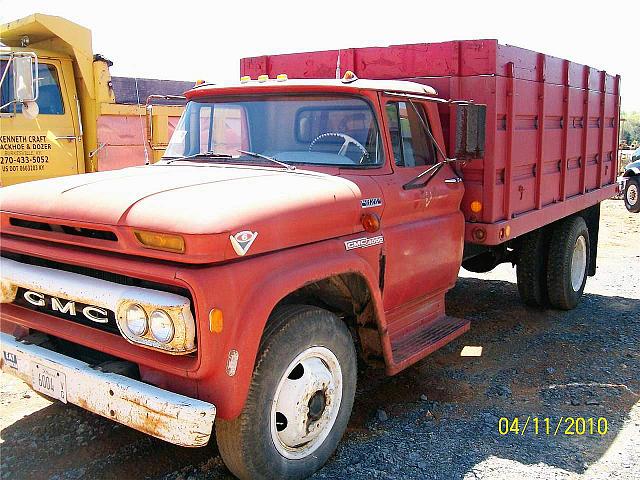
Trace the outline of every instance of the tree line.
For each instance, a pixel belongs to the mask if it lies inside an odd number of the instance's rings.
[[[634,146],[640,146],[640,111],[621,112],[621,126],[622,130],[620,140],[621,145]]]

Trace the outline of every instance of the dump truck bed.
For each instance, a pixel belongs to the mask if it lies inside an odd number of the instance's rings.
[[[144,117],[152,113],[145,108],[147,98],[151,95],[181,96],[187,90],[193,87],[194,82],[186,81],[164,80],[127,77],[111,77],[111,87],[116,103],[101,103],[100,114],[97,120],[98,149],[95,156],[96,167],[98,171],[112,170],[139,165],[158,160],[164,151],[182,112],[186,99],[165,99],[157,98],[153,99],[152,119],[148,120]],[[152,131],[147,130],[152,123]]]
[[[495,40],[470,40],[439,43],[390,46],[254,57],[241,60],[241,74],[255,77],[260,74],[276,75],[284,72],[291,78],[335,78],[337,70],[352,70],[359,78],[411,80],[433,86],[442,99],[468,100],[487,105],[486,146],[484,159],[471,162],[461,168],[466,190],[461,207],[467,221],[466,241],[489,245],[498,244],[595,204],[615,194],[616,186],[620,78],[573,62],[517,47],[501,45]],[[449,155],[453,150],[455,129],[446,104],[441,104],[440,111]],[[473,232],[479,228],[487,233],[481,243]],[[481,202],[480,212],[472,212],[471,202]]]

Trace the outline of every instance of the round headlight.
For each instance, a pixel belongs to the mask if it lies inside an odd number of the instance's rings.
[[[156,310],[151,314],[150,321],[150,330],[156,340],[162,343],[168,343],[174,338],[174,326],[173,322],[167,313],[162,310]]]
[[[145,311],[141,306],[136,304],[131,304],[127,309],[125,313],[125,318],[127,327],[131,333],[137,336],[141,336],[145,334],[148,328],[148,324],[147,315]]]

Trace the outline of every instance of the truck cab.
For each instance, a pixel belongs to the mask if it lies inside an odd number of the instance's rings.
[[[264,219],[257,220],[250,228],[260,236],[250,248],[256,253],[327,239],[344,237],[345,252],[366,262],[373,276],[372,281],[381,286],[381,299],[388,314],[385,332],[391,342],[387,354],[389,372],[396,372],[425,355],[424,344],[408,342],[404,335],[420,327],[433,328],[433,322],[448,322],[444,309],[444,295],[455,283],[463,254],[464,218],[460,210],[464,187],[452,164],[446,163],[444,139],[434,90],[427,86],[409,82],[360,80],[348,75],[346,80],[289,80],[249,81],[236,88],[198,87],[190,93],[187,109],[165,154],[169,162],[181,163],[183,157],[202,162],[270,161],[266,157],[286,165],[280,167],[291,173],[311,171],[343,186],[342,194],[325,197],[313,188],[305,193],[284,188],[278,192],[292,205],[298,205],[280,221],[273,216],[269,203],[265,203]],[[465,331],[468,323],[455,320],[443,338],[449,340]],[[250,192],[260,197],[261,191]]]
[[[188,91],[188,102],[162,160],[152,165],[7,187],[2,192],[3,349],[14,362],[4,361],[3,368],[33,381],[31,364],[45,365],[49,372],[64,372],[67,384],[54,387],[49,395],[69,401],[175,443],[196,446],[207,442],[215,416],[222,432],[243,417],[255,364],[268,330],[288,319],[301,325],[294,335],[326,323],[328,328],[319,335],[335,346],[307,346],[273,371],[288,370],[269,381],[272,388],[295,372],[309,371],[301,383],[277,387],[289,396],[263,420],[290,423],[290,428],[266,429],[275,437],[275,455],[306,471],[319,450],[337,442],[346,424],[355,387],[356,338],[360,356],[392,375],[468,330],[468,322],[445,315],[444,295],[455,283],[463,256],[464,219],[459,206],[465,189],[452,164],[447,161],[434,90],[412,82],[370,81],[347,77],[342,80],[256,80],[223,87],[203,85]],[[174,394],[189,396],[192,424],[187,428],[175,419],[156,428],[128,413],[128,402],[117,395],[106,405],[97,393],[73,391],[74,364],[90,360],[59,345],[79,344],[130,367],[136,391],[147,402],[147,384],[171,390],[162,394],[162,415],[178,410]],[[30,346],[27,353],[19,339],[45,334],[50,349]],[[302,412],[291,403],[291,392],[307,397],[308,411]],[[105,380],[96,391],[114,391],[112,381]],[[314,338],[287,339],[278,349]],[[228,434],[229,442],[240,441],[236,434]],[[143,406],[144,415],[158,416]]]

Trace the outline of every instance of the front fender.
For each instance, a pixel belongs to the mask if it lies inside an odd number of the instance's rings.
[[[218,334],[210,333],[207,319],[200,318],[200,343],[203,360],[200,368],[209,370],[209,374],[198,375],[198,398],[215,403],[219,418],[232,419],[241,413],[248,391],[261,338],[266,322],[277,303],[290,293],[305,285],[337,274],[354,272],[361,275],[368,285],[379,321],[384,325],[384,315],[378,277],[381,246],[345,251],[344,241],[330,240],[313,244],[250,258],[210,269],[211,282],[198,282],[199,298],[209,299],[209,306],[222,309],[224,320],[223,331]],[[237,369],[231,377],[227,371],[227,361],[231,350],[238,351]]]

